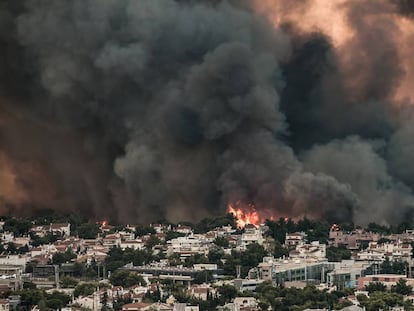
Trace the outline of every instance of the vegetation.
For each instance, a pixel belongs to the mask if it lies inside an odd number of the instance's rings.
[[[329,235],[330,224],[324,221],[320,221],[310,220],[305,217],[296,223],[291,219],[280,218],[278,221],[267,220],[266,224],[269,228],[268,236],[270,236],[283,245],[286,237],[286,233],[301,232],[305,233],[309,242],[314,241],[319,241],[322,243],[326,243],[328,239]]]
[[[66,276],[62,276],[60,279],[60,284],[62,288],[74,288],[78,285],[79,281],[76,279],[72,277]]]
[[[97,284],[95,283],[81,283],[76,286],[74,292],[74,297],[83,296],[87,296],[93,294],[97,287]]]
[[[205,233],[215,228],[229,225],[233,227],[234,228],[236,228],[235,218],[233,214],[229,213],[227,215],[213,218],[205,218],[198,223],[194,225],[194,231],[197,233]]]
[[[118,270],[111,274],[110,279],[111,284],[115,286],[122,286],[126,288],[136,285],[146,286],[146,283],[142,276],[132,272],[125,270]]]
[[[56,234],[48,233],[43,237],[41,237],[37,235],[32,232],[30,232],[30,236],[32,240],[31,243],[32,246],[35,247],[42,245],[45,245],[56,242],[60,237],[61,239],[61,234]]]
[[[397,283],[397,284],[392,286],[391,288],[391,292],[392,292],[403,295],[409,295],[412,291],[412,286],[407,284],[406,280],[402,279],[400,279]]]
[[[267,254],[263,246],[254,243],[247,246],[246,251],[242,252],[237,252],[239,251],[232,250],[230,255],[225,255],[224,258],[226,260],[223,267],[225,274],[233,276],[237,276],[236,275],[237,266],[240,266],[240,273],[241,273],[240,277],[244,278],[247,274],[250,269],[257,266],[261,261],[262,263],[263,257]]]
[[[387,310],[392,307],[399,306],[403,306],[407,310],[413,310],[413,307],[410,301],[406,301],[403,299],[403,295],[397,293],[391,292],[385,292],[377,291],[370,294],[369,298],[364,295],[358,295],[358,300],[363,308],[365,306],[366,311],[370,311]]]
[[[369,284],[365,286],[365,290],[369,292],[370,294],[374,292],[384,292],[386,291],[386,287],[383,283],[379,282],[370,282]]]
[[[63,253],[62,252],[58,252],[52,255],[52,263],[54,264],[58,264],[67,263],[72,261],[72,259],[76,258],[76,254],[70,249],[69,249]]]
[[[49,294],[42,289],[35,289],[32,288],[28,289],[24,289],[13,293],[21,296],[21,302],[18,309],[25,310],[30,310],[32,306],[39,305],[43,305],[43,310],[56,310],[61,308],[67,305],[70,300],[70,296],[65,294],[61,292],[55,291]]]
[[[136,266],[150,263],[153,259],[152,252],[147,250],[135,250],[128,248],[124,250],[118,247],[114,247],[109,251],[108,255],[105,259],[104,263],[107,267],[107,271],[113,272],[119,268],[131,262]]]
[[[216,245],[222,247],[228,247],[229,245],[229,241],[224,237],[218,237],[212,242]]]
[[[172,239],[185,236],[185,234],[183,233],[178,232],[174,231],[168,231],[166,232],[165,241],[168,241]]]
[[[78,236],[79,238],[88,239],[93,239],[97,238],[98,234],[101,233],[98,224],[89,222],[90,223],[84,223],[78,226],[74,232],[74,234]]]
[[[29,233],[33,225],[31,221],[26,219],[22,219],[11,217],[13,218],[7,218],[3,226],[3,230],[7,232],[11,232],[13,233],[15,237],[27,236]]]
[[[352,254],[350,250],[346,248],[346,246],[342,244],[341,244],[337,247],[333,246],[327,247],[326,252],[326,256],[328,259],[328,261],[339,261],[343,260],[350,259]]]
[[[155,229],[150,226],[142,225],[138,225],[135,229],[135,237],[141,237],[148,234],[154,234],[156,233]]]
[[[338,291],[330,293],[326,291],[321,291],[310,285],[305,287],[304,289],[290,288],[286,288],[278,286],[274,286],[269,282],[264,282],[257,287],[256,292],[256,296],[260,301],[261,309],[265,311],[269,305],[274,310],[288,311],[293,310],[303,310],[309,308],[317,308],[338,309],[352,304],[348,301],[340,299],[350,294],[346,291],[342,292]]]

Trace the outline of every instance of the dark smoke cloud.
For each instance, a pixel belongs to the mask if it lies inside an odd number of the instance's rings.
[[[86,0],[64,1],[28,0],[2,3],[0,9],[0,166],[4,173],[0,180],[5,186],[0,192],[0,202],[16,205],[20,214],[32,214],[34,207],[27,208],[27,204],[67,211],[81,211],[91,218],[104,218],[125,222],[145,222],[163,218],[176,221],[224,213],[227,203],[241,201],[254,204],[262,215],[323,218],[330,221],[381,222],[398,222],[412,216],[414,175],[403,167],[411,160],[411,117],[397,111],[393,97],[405,73],[396,46],[397,25],[384,13],[410,10],[400,1],[398,5],[385,1],[376,6],[370,1],[350,2],[342,7],[348,17],[347,22],[357,35],[339,50],[326,34],[317,31],[303,32],[291,21],[276,27],[264,16],[256,12],[252,1],[152,0],[148,1]],[[281,1],[279,8],[284,14],[305,12],[312,1]]]
[[[405,220],[407,215],[411,214],[414,204],[414,197],[411,190],[403,184],[393,179],[389,174],[385,160],[379,156],[380,148],[383,143],[378,141],[366,141],[362,140],[358,137],[350,137],[344,140],[335,140],[325,145],[319,145],[315,146],[305,154],[303,162],[306,169],[312,172],[321,172],[335,178],[340,182],[351,186],[353,191],[360,200],[360,207],[354,210],[354,217],[363,223],[367,223],[371,221],[379,223],[386,223],[388,219],[392,219],[397,222],[401,222]]]
[[[356,194],[352,192],[350,184],[341,184],[333,177],[320,173],[314,174],[307,172],[305,173],[297,173],[290,176],[286,183],[285,192],[285,196],[292,206],[292,214],[300,217],[304,215],[308,217],[320,217],[327,220],[342,223],[354,218],[354,212],[361,208]]]
[[[414,2],[410,0],[390,0],[391,2],[392,3],[396,5],[398,9],[398,12],[404,16],[412,18],[413,16],[414,18]]]
[[[413,189],[414,185],[414,170],[412,166],[414,159],[414,125],[413,121],[414,117],[414,112],[411,107],[402,110],[397,127],[389,141],[387,153],[387,157],[390,165],[389,166],[394,175],[399,178]]]

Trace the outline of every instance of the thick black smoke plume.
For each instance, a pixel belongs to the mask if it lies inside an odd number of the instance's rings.
[[[393,96],[404,74],[390,17],[384,17],[384,11],[411,17],[411,6],[404,2],[385,2],[375,8],[367,0],[345,6],[350,27],[359,34],[339,51],[323,31],[304,32],[289,21],[276,26],[265,16],[255,10],[254,1],[145,0],[141,1],[95,0],[56,1],[50,0],[3,1],[0,7],[0,202],[4,212],[13,207],[18,214],[29,214],[44,207],[67,211],[81,211],[92,218],[107,218],[123,222],[144,222],[167,217],[170,221],[191,220],[224,212],[228,203],[241,201],[254,204],[262,215],[323,218],[332,221],[345,221],[394,223],[411,217],[414,207],[414,175],[409,164],[414,156],[412,138],[412,110],[409,105],[395,105]],[[305,9],[308,2],[286,1],[286,10]],[[375,17],[376,23],[365,21],[367,15]]]

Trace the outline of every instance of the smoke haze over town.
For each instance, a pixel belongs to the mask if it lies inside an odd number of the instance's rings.
[[[0,213],[31,215],[44,208],[65,212],[79,212],[91,218],[138,223],[164,218],[171,221],[194,220],[225,213],[229,204],[245,209],[254,208],[260,217],[306,217],[341,222],[392,224],[414,219],[414,2],[407,0],[156,0],[75,0],[71,1],[25,0],[0,3]]]

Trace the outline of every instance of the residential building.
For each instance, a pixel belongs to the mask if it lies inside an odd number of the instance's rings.
[[[0,299],[0,311],[8,311],[10,310],[10,306],[9,301],[8,299]]]
[[[401,279],[406,280],[407,284],[413,286],[414,284],[414,279],[410,278],[409,277],[408,279],[406,275],[388,274],[378,274],[374,275],[367,275],[363,277],[360,277],[358,281],[358,289],[362,290],[363,289],[364,289],[366,285],[369,285],[369,283],[376,282],[380,282],[386,286],[389,289],[394,285]]]
[[[234,279],[233,281],[233,285],[241,292],[248,290],[254,292],[256,289],[257,285],[258,285],[264,282],[264,280],[260,279]]]
[[[249,223],[244,229],[244,231],[241,236],[240,245],[241,250],[245,250],[247,246],[253,243],[258,243],[256,244],[262,245],[264,241],[264,238],[261,230],[253,225]]]
[[[344,261],[333,263],[333,269],[327,273],[326,280],[329,287],[335,286],[339,290],[346,288],[357,288],[359,278],[364,276],[368,268],[371,267],[371,263],[367,261],[342,260]]]
[[[23,283],[22,279],[23,267],[22,265],[12,265],[2,264],[4,265],[0,265],[0,285],[7,286],[9,289],[14,290],[19,290],[23,288]]]
[[[124,250],[127,248],[133,249],[136,250],[140,250],[145,248],[145,243],[140,239],[136,239],[132,240],[129,240],[121,241],[119,246],[120,246],[121,249]]]
[[[187,257],[191,256],[195,254],[204,254],[208,252],[209,243],[203,235],[197,235],[193,234],[189,236],[179,237],[172,239],[167,242],[168,247],[167,254],[178,253],[182,257]]]
[[[364,243],[368,244],[370,242],[375,242],[380,239],[380,235],[377,233],[367,232],[361,229],[358,229],[351,232],[345,232],[340,229],[338,225],[333,225],[330,230],[329,234],[330,244],[336,247],[341,244],[345,245],[351,249],[359,249],[362,244]]]
[[[174,231],[175,231],[182,234],[191,234],[193,233],[192,228],[188,226],[182,225],[179,224],[175,229]]]
[[[313,241],[312,243],[306,244],[302,242],[298,244],[297,244],[295,249],[289,252],[289,257],[293,259],[299,258],[302,259],[310,259],[308,258],[314,259],[319,261],[322,260],[326,260],[326,244],[322,244],[317,241]]]
[[[303,232],[295,232],[293,233],[286,233],[285,244],[286,247],[290,247],[295,246],[299,244],[303,244],[305,242],[306,234]]]

